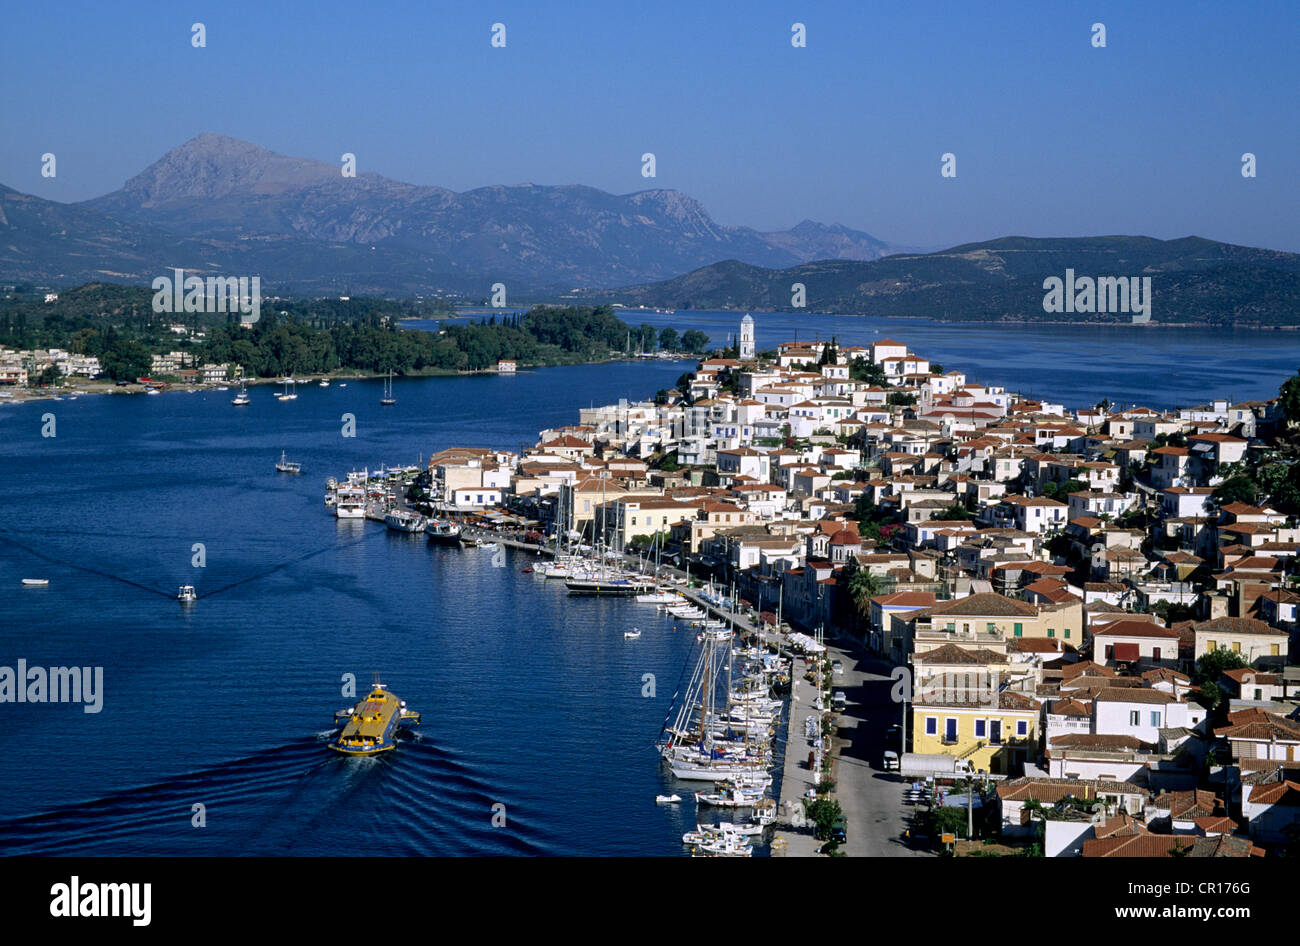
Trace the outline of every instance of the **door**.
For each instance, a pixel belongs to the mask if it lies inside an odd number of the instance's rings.
[[[1002,742],[1002,720],[991,720],[989,724],[990,738],[990,744],[999,746]]]

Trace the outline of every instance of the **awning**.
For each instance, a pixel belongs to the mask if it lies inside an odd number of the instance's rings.
[[[1131,642],[1119,642],[1113,645],[1112,652],[1113,659],[1124,661],[1134,661],[1138,659],[1140,655],[1139,644]]]

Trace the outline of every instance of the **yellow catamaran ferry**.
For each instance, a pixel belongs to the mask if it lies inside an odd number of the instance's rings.
[[[398,729],[404,726],[417,725],[420,721],[420,714],[406,708],[406,704],[390,691],[386,690],[377,676],[368,696],[355,706],[335,713],[335,721],[342,724],[342,728],[330,745],[333,750],[350,755],[375,755],[395,748],[395,736]]]

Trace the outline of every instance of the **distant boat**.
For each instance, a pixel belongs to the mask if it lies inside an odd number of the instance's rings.
[[[390,368],[388,373],[388,377],[386,382],[383,396],[380,402],[382,406],[393,406],[396,402],[392,392],[392,373]]]
[[[177,598],[182,604],[194,603],[197,599],[197,595],[194,586],[190,585],[181,585],[178,591]]]
[[[297,384],[291,379],[285,380],[285,389],[281,393],[277,395],[277,399],[281,401],[288,401],[297,399],[297,395],[294,387]]]
[[[50,580],[46,579],[26,578],[21,580],[24,586],[48,586]]]
[[[680,795],[674,793],[670,795],[657,795],[655,800],[657,804],[670,804],[682,802],[682,799]]]
[[[247,392],[246,388],[242,382],[240,389],[236,396],[232,400],[232,405],[237,406],[244,406],[252,402]]]
[[[281,459],[276,465],[276,471],[284,473],[297,474],[301,473],[301,466],[300,462],[287,460],[286,454],[283,450]]]
[[[637,639],[641,636],[641,632],[638,628],[634,628],[630,631],[626,631],[623,635],[625,639]]]

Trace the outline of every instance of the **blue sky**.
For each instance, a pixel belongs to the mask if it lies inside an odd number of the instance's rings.
[[[342,152],[354,152],[361,170],[461,190],[488,184],[582,183],[621,194],[659,185],[694,195],[721,223],[786,228],[805,218],[843,223],[896,243],[937,246],[1014,234],[1049,236],[1126,233],[1168,238],[1193,235],[1300,252],[1300,80],[1293,53],[1300,44],[1300,7],[1295,3],[1036,2],[887,4],[878,2],[510,3],[262,3],[11,4],[6,14],[0,70],[0,183],[55,200],[80,200],[112,191],[167,150],[206,130],[231,135],[279,152],[337,162]],[[40,154],[58,155],[58,178],[40,177]],[[1257,154],[1258,178],[1241,178],[1240,155]],[[957,155],[957,178],[940,178],[940,155]],[[640,155],[655,152],[658,177],[641,178]],[[207,25],[207,48],[190,46],[190,25]],[[807,24],[807,48],[789,44],[793,22]],[[490,47],[491,25],[506,24],[507,48]],[[1106,24],[1107,48],[1090,46],[1092,23]]]

